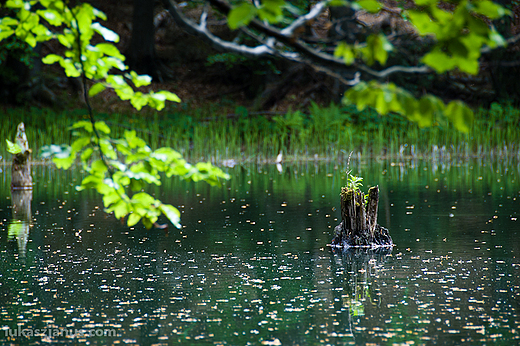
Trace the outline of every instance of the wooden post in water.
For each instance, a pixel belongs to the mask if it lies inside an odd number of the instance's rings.
[[[11,190],[13,217],[8,227],[8,240],[17,240],[19,253],[23,258],[25,255],[29,234],[31,219],[32,182],[30,158],[31,150],[28,146],[24,123],[20,123],[17,128],[17,133],[14,145],[8,142],[12,147],[13,159],[11,173]]]
[[[341,214],[342,220],[340,224],[335,227],[335,233],[332,242],[332,246],[347,248],[354,247],[372,248],[381,247],[392,247],[393,243],[388,230],[377,223],[377,218],[379,195],[379,188],[377,186],[369,188],[368,197],[366,200],[363,192],[358,189],[350,189],[343,187],[341,191]]]
[[[15,142],[19,147],[22,150],[13,156],[11,180],[11,190],[23,190],[32,189],[32,181],[30,160],[31,150],[28,146],[27,137],[26,138],[24,123],[20,123],[17,128],[17,133]]]

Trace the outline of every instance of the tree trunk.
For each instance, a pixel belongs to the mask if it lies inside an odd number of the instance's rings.
[[[14,155],[12,164],[11,187],[12,190],[32,189],[32,179],[31,172],[30,159],[29,161],[31,151],[27,149],[27,151]]]
[[[379,195],[379,191],[378,186],[370,187],[367,200],[365,203],[365,195],[358,189],[355,190],[344,187],[341,192],[341,212],[342,220],[340,224],[335,227],[335,234],[332,243],[333,246],[346,248],[355,247],[368,247],[372,248],[381,247],[390,247],[394,245],[387,229],[377,224],[377,218]]]
[[[162,80],[162,78],[156,54],[155,44],[154,11],[154,1],[146,0],[133,0],[134,6],[131,41],[129,48],[125,54],[130,68],[140,74],[146,74],[157,80]]]

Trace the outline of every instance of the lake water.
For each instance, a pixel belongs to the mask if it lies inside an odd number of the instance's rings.
[[[0,174],[0,344],[82,343],[95,344],[216,344],[239,345],[382,344],[511,345],[520,343],[520,170],[519,162],[491,163],[476,160],[445,165],[438,162],[353,162],[353,173],[363,175],[365,185],[380,185],[379,224],[388,228],[396,246],[389,252],[345,252],[329,248],[334,227],[339,223],[339,191],[345,183],[345,165],[317,164],[285,165],[280,173],[275,166],[251,166],[228,169],[233,178],[221,188],[170,180],[153,190],[157,197],[181,209],[183,229],[155,230],[129,229],[103,211],[100,200],[93,192],[75,192],[74,187],[81,179],[81,172],[65,172],[46,167],[33,167],[35,184],[28,223],[14,221],[22,218],[9,193],[9,174]]]

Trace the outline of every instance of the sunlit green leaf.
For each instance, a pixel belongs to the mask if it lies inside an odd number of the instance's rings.
[[[7,139],[6,138],[7,147],[7,151],[10,153],[15,155],[20,153],[22,152],[22,148],[17,144],[12,142]]]
[[[342,41],[337,45],[335,50],[334,52],[334,56],[339,58],[340,56],[345,62],[345,64],[350,65],[355,62],[355,54],[354,52],[353,47]]]
[[[120,219],[127,216],[129,212],[130,212],[128,203],[122,200],[119,200],[106,209],[107,213],[114,212],[114,216],[118,219]]]
[[[227,19],[230,29],[234,30],[242,26],[246,25],[256,16],[257,10],[250,2],[244,2],[239,5],[231,10],[228,15]]]
[[[141,220],[141,216],[134,212],[129,215],[127,223],[128,226],[131,227],[135,225]]]
[[[93,153],[93,149],[91,148],[87,148],[81,153],[80,157],[82,161],[86,163],[89,160]]]
[[[90,165],[92,173],[98,176],[104,176],[104,173],[107,172],[108,169],[106,165],[103,161],[104,160],[98,159],[100,160],[96,160]]]
[[[75,160],[75,157],[72,155],[69,156],[64,158],[60,158],[56,157],[52,160],[55,164],[57,168],[64,169],[68,169],[71,167]]]
[[[102,26],[101,24],[97,23],[93,23],[91,26],[93,30],[99,34],[107,41],[113,42],[117,43],[119,40],[119,36],[114,32]]]
[[[0,28],[0,41],[10,36],[14,33],[14,30],[8,29]]]
[[[156,95],[160,95],[165,98],[165,100],[176,102],[181,102],[181,99],[175,94],[171,92],[167,91],[160,91],[155,93]]]
[[[262,21],[266,21],[270,23],[276,23],[280,22],[283,18],[283,6],[285,5],[285,1],[281,0],[263,0],[261,5],[257,10],[257,15]]]
[[[93,131],[92,123],[90,121],[82,120],[83,121],[78,121],[73,124],[70,128],[71,129],[83,129],[89,133],[92,133]]]
[[[451,101],[447,106],[445,112],[446,116],[454,126],[458,130],[465,133],[469,132],[470,127],[473,121],[474,116],[473,113],[469,107],[460,101]]]
[[[181,228],[180,219],[180,212],[178,209],[171,205],[165,204],[160,204],[159,209],[169,220],[174,226],[180,229]]]
[[[375,0],[357,0],[356,3],[368,12],[371,13],[376,13],[380,11],[382,7],[381,3],[379,1]]]
[[[76,139],[71,146],[73,151],[76,152],[78,152],[83,149],[86,145],[90,144],[91,140],[90,137],[81,137],[77,139]]]
[[[132,71],[131,71],[129,75],[132,81],[136,87],[139,87],[148,85],[152,82],[152,78],[148,75],[138,75],[136,72]]]
[[[511,12],[498,4],[494,2],[486,0],[480,0],[472,3],[474,12],[485,16],[491,19],[497,19],[505,15],[509,15]]]
[[[105,90],[106,88],[104,84],[102,83],[95,83],[89,90],[89,97],[92,97]]]
[[[104,121],[96,121],[95,124],[95,128],[99,131],[103,133],[108,134],[110,133],[110,129],[108,126]]]
[[[125,56],[124,55],[120,53],[119,49],[114,45],[110,43],[100,43],[95,46],[100,52],[101,52],[109,56],[111,56],[118,59],[123,61],[125,60]]]

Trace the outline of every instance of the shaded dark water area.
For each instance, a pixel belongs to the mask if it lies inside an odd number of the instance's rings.
[[[228,171],[233,178],[221,188],[169,180],[154,190],[156,196],[182,210],[183,229],[158,230],[130,229],[102,211],[101,201],[95,194],[73,190],[81,178],[81,172],[65,172],[45,167],[34,167],[34,187],[29,224],[17,223],[9,189],[9,175],[2,172],[0,204],[0,343],[27,344],[55,343],[202,344],[411,344],[516,344],[520,343],[520,168],[518,162],[488,163],[476,161],[445,166],[437,163],[413,162],[398,163],[386,162],[357,162],[350,168],[364,177],[365,184],[380,185],[379,223],[389,229],[396,246],[391,252],[341,252],[329,248],[334,226],[339,223],[339,190],[346,183],[344,166],[306,164],[285,166],[280,174],[275,166],[236,167]]]

